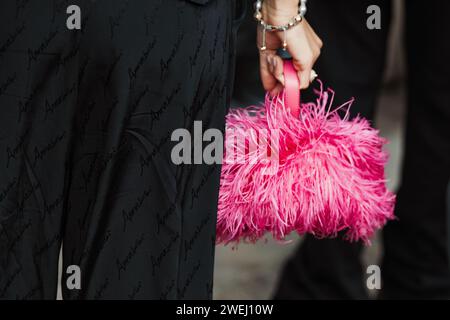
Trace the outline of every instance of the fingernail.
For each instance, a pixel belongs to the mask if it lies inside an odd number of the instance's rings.
[[[277,76],[277,80],[284,86],[285,85],[284,76],[285,75],[281,74]]]

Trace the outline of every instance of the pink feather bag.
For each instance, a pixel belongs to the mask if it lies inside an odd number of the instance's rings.
[[[226,119],[225,153],[222,166],[217,221],[217,244],[244,241],[254,242],[270,232],[276,240],[284,240],[287,235],[294,231],[300,234],[308,233],[320,237],[334,237],[341,231],[345,231],[345,238],[350,241],[362,240],[369,245],[371,236],[389,220],[394,218],[393,212],[395,196],[387,190],[384,169],[388,156],[382,149],[386,142],[366,119],[359,117],[349,120],[349,109],[353,100],[332,110],[333,91],[321,88],[316,103],[300,103],[299,79],[291,61],[284,61],[285,90],[274,98],[266,97],[264,105],[232,109]],[[345,115],[341,117],[338,111],[347,108]]]

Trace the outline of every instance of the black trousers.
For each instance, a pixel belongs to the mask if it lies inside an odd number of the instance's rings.
[[[421,1],[409,0],[405,2],[406,20],[406,42],[408,85],[408,103],[402,179],[395,213],[399,220],[389,222],[383,232],[384,255],[381,267],[383,284],[380,297],[388,299],[403,298],[450,298],[449,236],[447,228],[446,191],[450,176],[450,29],[447,17],[450,7],[450,2],[443,0]],[[352,111],[372,119],[381,81],[386,52],[386,43],[391,12],[391,1],[385,0],[374,1],[356,0],[316,0],[308,3],[308,19],[324,42],[324,48],[316,69],[325,83],[337,91],[337,104],[355,95],[357,99]],[[308,236],[285,266],[274,298],[280,299],[367,299],[366,273],[361,264],[360,257],[363,245],[347,243],[339,239],[329,240],[318,240]],[[368,30],[366,26],[366,8],[374,3],[381,8],[382,30]]]
[[[171,0],[44,0],[18,1],[4,0],[0,7],[0,299],[52,299],[56,298],[58,257],[61,243],[63,250],[63,298],[69,299],[211,299],[212,290],[216,213],[220,171],[220,165],[175,165],[171,160],[171,149],[178,142],[170,140],[174,129],[184,128],[193,134],[194,121],[202,121],[203,132],[211,127],[224,131],[224,120],[231,94],[234,64],[234,36],[237,26],[232,0],[197,1]],[[80,6],[82,17],[81,30],[68,30],[66,8],[73,4]],[[73,269],[73,265],[81,270],[81,288],[74,287]]]

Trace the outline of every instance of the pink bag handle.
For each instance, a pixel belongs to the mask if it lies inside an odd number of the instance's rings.
[[[300,81],[296,70],[291,60],[284,60],[283,68],[285,85],[284,89],[285,101],[285,105],[290,109],[291,113],[294,117],[298,118],[300,114]]]

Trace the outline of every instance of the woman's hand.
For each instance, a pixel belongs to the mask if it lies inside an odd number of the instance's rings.
[[[287,50],[293,58],[293,63],[300,79],[301,89],[309,87],[312,68],[319,56],[323,44],[321,40],[304,18],[299,24],[287,30],[286,36]],[[276,50],[282,47],[284,32],[266,32],[266,51],[260,51],[260,70],[262,82],[265,90],[275,95],[281,91],[284,84],[283,71],[283,62],[280,56],[276,55]],[[265,22],[272,25],[284,25],[298,13],[298,0],[264,0],[262,10],[263,17]],[[262,41],[262,30],[258,27],[257,45],[260,49]]]

